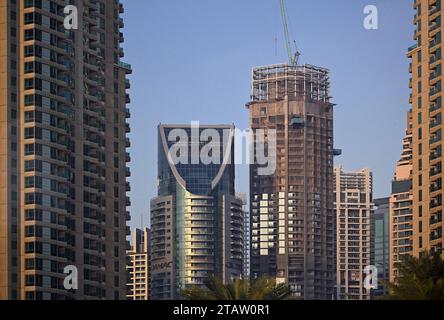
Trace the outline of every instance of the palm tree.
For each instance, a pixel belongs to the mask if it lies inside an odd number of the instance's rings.
[[[440,254],[425,252],[418,258],[408,255],[404,257],[402,262],[397,265],[400,276],[396,284],[389,284],[389,295],[385,297],[385,299],[396,300],[444,300],[444,262]]]
[[[261,278],[254,280],[236,279],[225,285],[220,279],[214,276],[210,276],[204,280],[204,288],[196,286],[183,290],[181,294],[185,298],[191,300],[279,300],[283,299],[287,296],[288,292],[286,285],[282,284],[277,285],[275,280],[270,278]]]

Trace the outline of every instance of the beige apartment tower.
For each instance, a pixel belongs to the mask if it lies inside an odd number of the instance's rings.
[[[124,24],[120,16],[124,8],[117,0],[69,0],[78,9],[78,30],[64,28],[64,9],[68,1],[56,0],[1,0],[0,5],[0,205],[0,299],[56,300],[75,299],[125,299],[126,275],[125,262],[127,229],[126,222],[129,218],[126,208],[130,201],[126,198],[129,155],[125,152],[130,143],[126,136],[130,129],[125,120],[130,116],[125,106],[130,101],[126,91],[129,85],[126,79],[131,67],[121,63],[123,35],[120,31]],[[78,289],[67,291],[64,285],[64,269],[68,266],[75,266],[78,271]]]
[[[412,112],[410,111],[407,116],[407,127],[406,134],[403,140],[403,147],[401,157],[397,164],[394,179],[392,183],[392,188],[390,200],[389,219],[390,241],[390,247],[389,251],[390,259],[390,282],[395,283],[399,276],[397,264],[401,263],[403,255],[413,255],[413,212],[412,207],[413,203],[412,182],[413,159],[412,158]]]
[[[131,250],[127,250],[127,273],[128,277],[127,286],[127,300],[149,300],[150,290],[150,280],[151,275],[150,264],[150,229],[147,228],[141,229],[134,228],[132,232]]]
[[[264,132],[265,145],[272,146],[275,139],[277,150],[269,149],[268,154],[275,155],[275,171],[271,174],[260,174],[262,164],[255,158],[250,168],[251,277],[270,276],[276,278],[278,283],[287,283],[293,299],[333,299],[335,295],[335,220],[333,181],[333,105],[329,92],[330,80],[328,70],[310,65],[296,66],[283,64],[254,68],[252,75],[252,97],[247,106],[250,113],[250,127],[257,142],[259,133]]]
[[[336,224],[337,234],[337,273],[336,277],[337,285],[337,298],[340,300],[370,300],[371,294],[370,290],[364,289],[365,268],[371,265],[371,218],[373,211],[373,178],[372,173],[368,168],[357,171],[344,171],[341,166],[334,167],[335,179],[335,200],[337,220]]]
[[[411,60],[410,68],[411,76],[410,86],[411,90],[410,102],[412,107],[412,163],[413,167],[412,180],[413,206],[413,255],[418,256],[420,252],[427,250],[437,252],[442,252],[443,244],[443,225],[442,212],[443,208],[442,165],[443,160],[442,151],[443,142],[442,137],[444,126],[442,122],[442,61],[442,52],[443,48],[442,37],[444,30],[442,23],[443,11],[441,0],[414,0],[413,5],[416,12],[413,22],[416,27],[414,37],[416,44],[409,48],[408,56]]]

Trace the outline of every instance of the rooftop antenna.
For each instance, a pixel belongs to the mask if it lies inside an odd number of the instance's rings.
[[[280,4],[282,20],[284,29],[284,33],[286,44],[289,63],[292,66],[297,66],[298,64],[301,53],[296,49],[295,53],[293,53],[288,25],[288,18],[285,0],[280,0]],[[295,46],[296,48],[296,41],[294,41]]]

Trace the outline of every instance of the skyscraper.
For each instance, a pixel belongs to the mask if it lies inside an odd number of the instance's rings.
[[[130,66],[121,62],[123,35],[119,30],[124,26],[120,15],[124,8],[117,0],[75,0],[68,3],[77,7],[78,29],[64,29],[64,7],[68,2],[60,0],[1,0],[0,5],[0,107],[1,130],[0,141],[0,192],[2,201],[0,207],[0,299],[124,299],[126,279],[125,262],[127,219],[126,177],[130,174],[125,167],[129,156],[125,153],[130,141],[126,137],[129,127],[125,120],[130,115],[125,107],[128,102],[126,74],[131,73]],[[66,290],[64,284],[66,266],[75,266],[78,271],[78,290]]]
[[[333,107],[329,90],[330,82],[328,70],[310,65],[298,66],[284,64],[254,68],[252,75],[252,90],[251,101],[247,104],[250,114],[250,127],[255,136],[261,130],[265,131],[265,144],[271,146],[274,133],[276,137],[276,150],[268,151],[276,154],[276,171],[272,174],[260,174],[261,164],[254,161],[250,168],[251,247],[251,276],[254,278],[266,275],[277,278],[277,282],[288,283],[292,297],[302,299],[330,299],[334,298],[335,274],[335,217],[333,193]]]
[[[390,207],[390,198],[374,199],[375,209],[371,216],[371,265],[376,266],[378,273],[378,289],[371,291],[372,297],[388,294],[386,286],[382,286],[381,283],[387,283],[390,279],[390,225],[389,221]]]
[[[359,171],[344,171],[341,166],[334,167],[335,177],[335,187],[337,223],[337,277],[336,275],[338,299],[343,300],[369,300],[371,291],[364,287],[365,267],[370,266],[371,258],[371,227],[370,220],[373,210],[373,177],[372,172],[368,169],[363,169]]]
[[[158,197],[151,201],[151,230],[152,234],[151,253],[152,284],[151,299],[180,299],[180,291],[195,285],[200,286],[209,275],[214,275],[226,283],[234,278],[240,278],[243,273],[243,201],[235,197],[234,144],[234,127],[225,125],[196,126],[192,125],[159,125],[158,159]],[[203,154],[207,155],[210,159],[204,159]],[[172,157],[178,157],[179,162]]]
[[[131,250],[128,250],[127,255],[127,273],[128,277],[127,284],[127,300],[149,300],[151,276],[150,263],[150,256],[149,252],[150,244],[150,229],[146,228],[142,230],[135,228],[132,233],[132,237]]]
[[[395,176],[392,185],[392,190],[390,200],[390,217],[389,221],[390,227],[390,282],[395,282],[399,275],[397,266],[402,260],[402,255],[413,255],[413,213],[412,209],[413,205],[412,176],[413,159],[412,156],[412,112],[407,113],[407,126],[406,135],[403,140],[403,148],[401,158],[397,163]]]
[[[410,86],[411,90],[410,102],[412,107],[412,143],[413,165],[412,182],[413,204],[413,255],[418,256],[420,252],[427,250],[441,252],[443,247],[443,221],[442,217],[443,207],[442,167],[443,163],[442,148],[442,133],[444,126],[442,119],[442,51],[443,47],[442,40],[442,35],[444,28],[442,24],[443,8],[440,0],[418,0],[412,1],[415,9],[414,23],[416,27],[414,37],[416,44],[409,48],[408,56],[411,60],[410,68],[411,76]]]

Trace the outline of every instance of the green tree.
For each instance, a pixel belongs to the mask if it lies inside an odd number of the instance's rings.
[[[418,258],[408,255],[404,256],[402,262],[397,265],[400,276],[397,283],[392,283],[388,285],[390,294],[383,298],[393,300],[444,300],[444,262],[440,254],[432,254],[425,252]]]
[[[198,286],[193,286],[182,291],[181,295],[185,298],[191,300],[283,300],[288,294],[288,289],[286,285],[282,284],[277,285],[275,280],[270,278],[261,278],[254,280],[236,279],[225,285],[219,278],[210,275],[204,282],[203,288]]]

